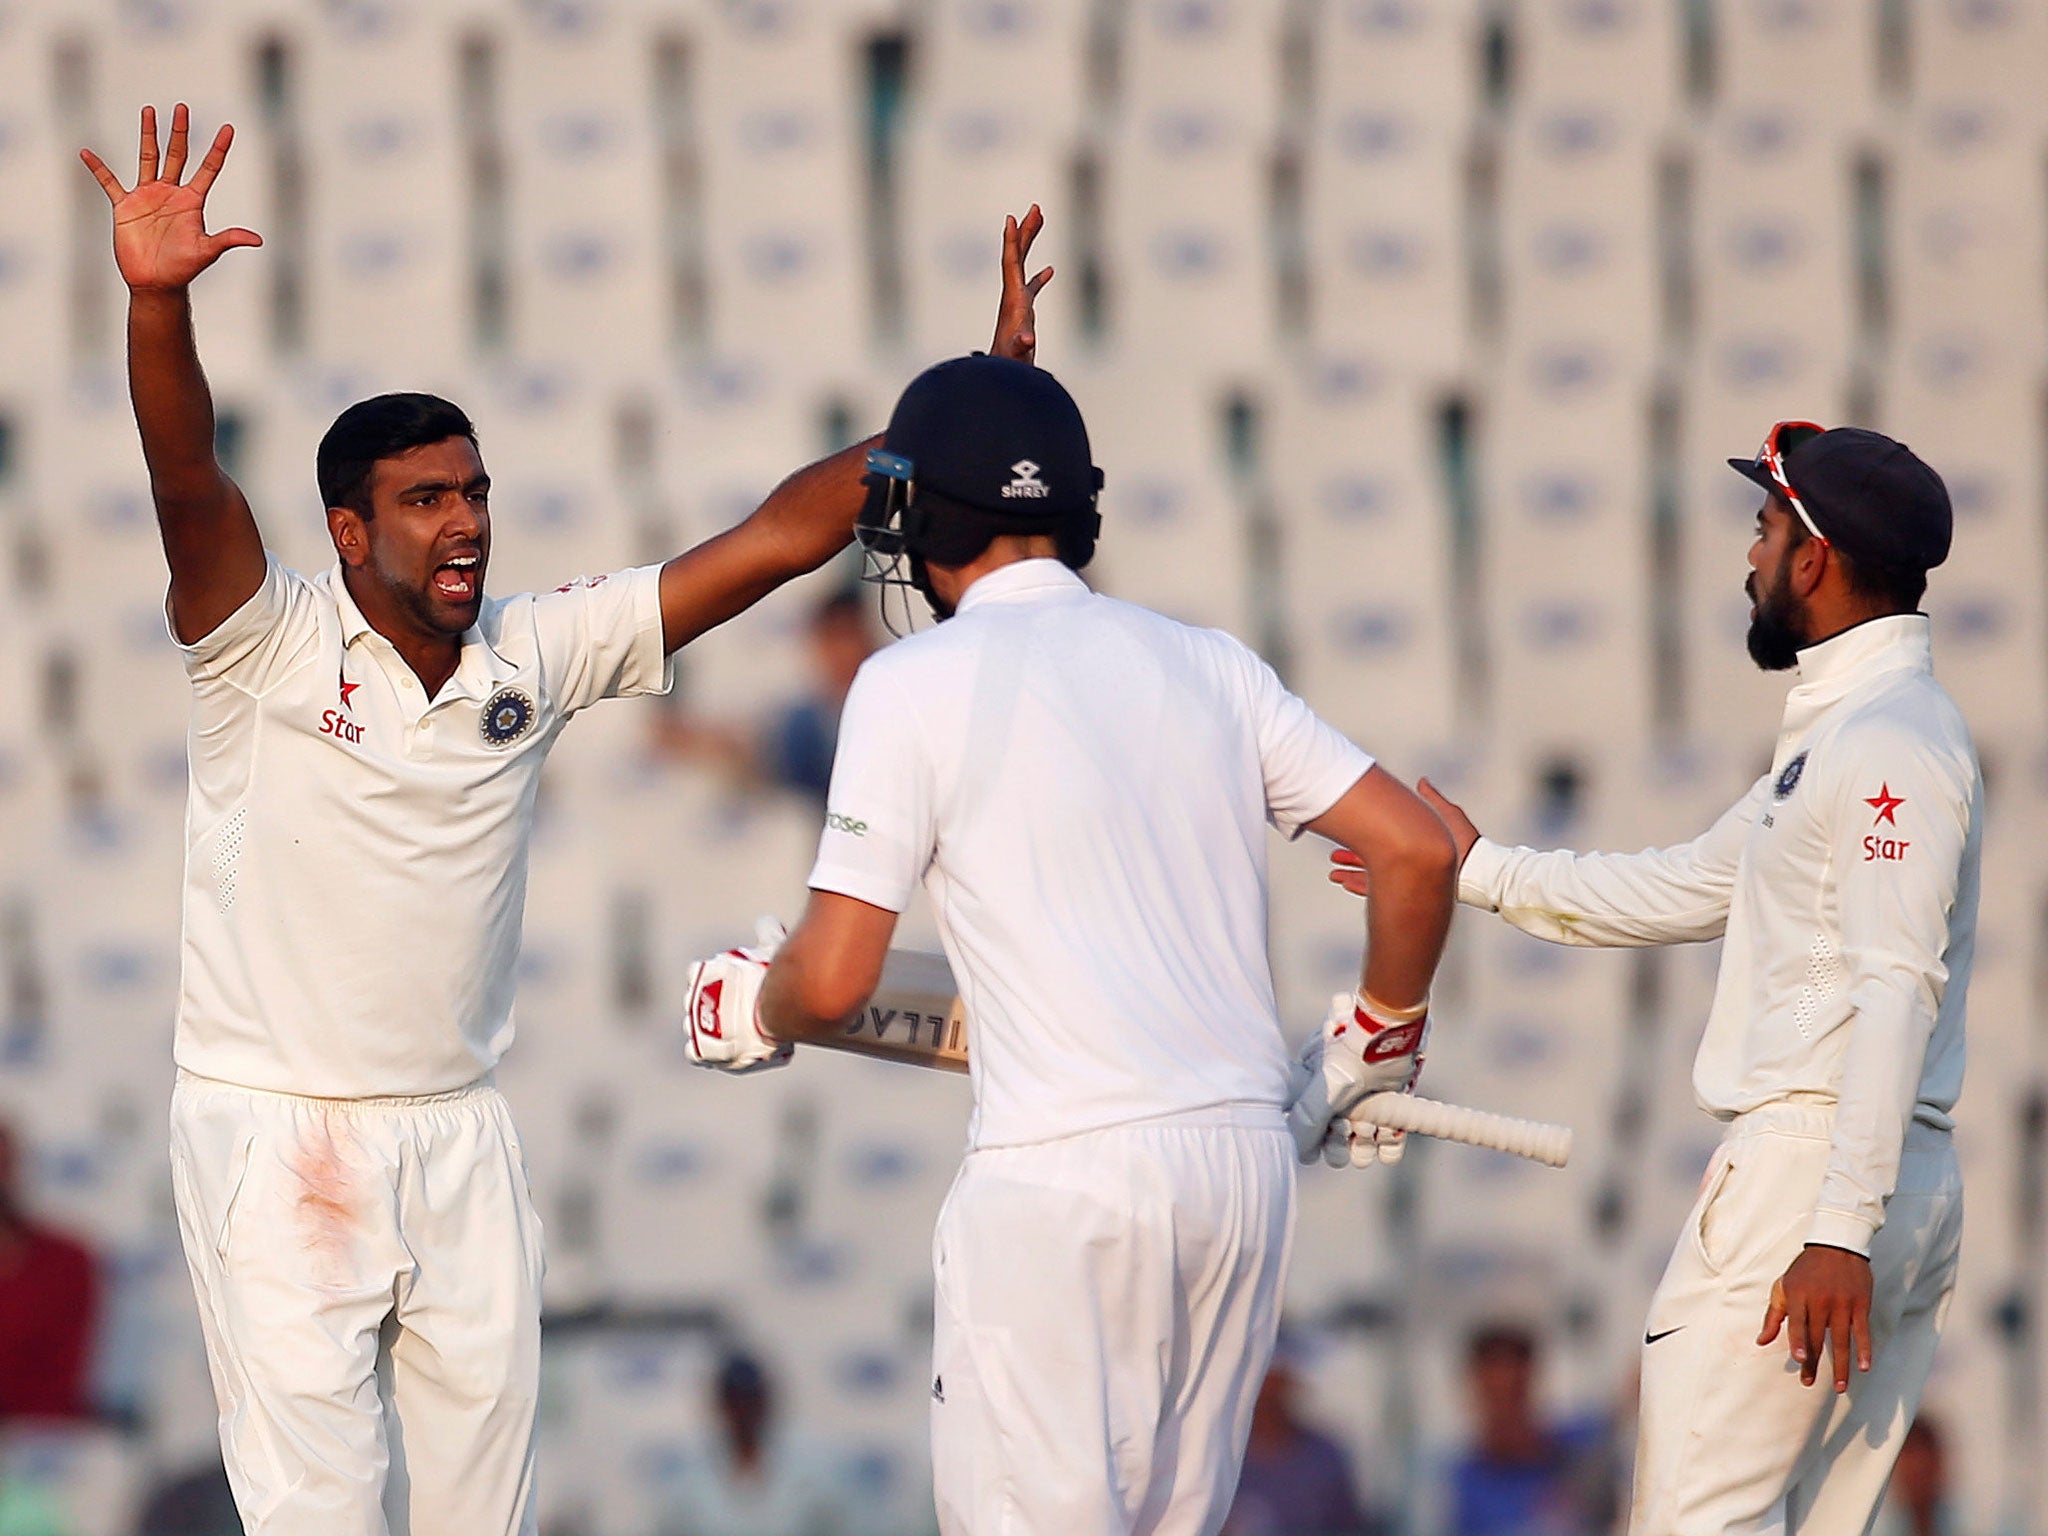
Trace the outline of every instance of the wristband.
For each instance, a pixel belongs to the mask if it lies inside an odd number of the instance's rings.
[[[1395,1007],[1384,1003],[1361,989],[1353,996],[1362,1026],[1384,1026],[1411,1023],[1426,1016],[1429,1009],[1429,999],[1427,995],[1417,1004],[1407,1007]]]

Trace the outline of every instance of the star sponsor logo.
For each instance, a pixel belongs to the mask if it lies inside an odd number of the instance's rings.
[[[1910,840],[1879,834],[1874,830],[1863,838],[1863,862],[1898,862],[1905,858],[1911,846]],[[1874,809],[1872,828],[1882,825],[1897,826],[1896,813],[1906,801],[1890,792],[1888,782],[1882,783],[1876,796],[1864,798],[1863,803]]]
[[[361,686],[360,682],[354,682],[343,680],[339,684],[340,703],[344,709],[352,713],[352,695]]]

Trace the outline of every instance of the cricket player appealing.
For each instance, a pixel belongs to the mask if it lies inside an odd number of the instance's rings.
[[[704,1062],[745,1069],[836,1031],[873,993],[898,916],[921,881],[930,896],[969,1021],[974,1104],[968,1152],[937,1225],[932,1447],[939,1521],[948,1536],[1214,1533],[1227,1513],[1276,1328],[1294,1215],[1287,1107],[1302,1083],[1297,1146],[1312,1157],[1360,1094],[1413,1084],[1429,987],[1454,903],[1454,851],[1441,822],[1417,797],[1285,690],[1271,668],[1238,641],[1093,593],[1078,575],[1096,544],[1098,476],[1077,406],[1052,376],[999,358],[944,362],[912,383],[893,412],[861,523],[870,550],[902,558],[941,623],[869,658],[847,698],[807,913],[784,943],[699,963],[689,997],[691,1050]],[[1310,828],[1355,850],[1375,880],[1362,989],[1319,1034],[1320,1073],[1298,1070],[1282,1043],[1267,952],[1266,821],[1291,834]]]
[[[112,201],[116,260],[129,289],[129,380],[170,572],[167,618],[192,678],[193,715],[171,1163],[177,1211],[202,1314],[229,1478],[247,1530],[279,1536],[467,1536],[531,1532],[542,1256],[518,1142],[490,1073],[508,1044],[534,800],[545,756],[570,716],[599,699],[665,691],[670,652],[843,548],[862,500],[859,448],[796,472],[740,525],[665,564],[576,581],[553,594],[486,599],[490,485],[468,417],[432,395],[383,395],[344,410],[319,445],[317,474],[338,564],[308,580],[267,556],[248,502],[215,461],[213,407],[194,344],[188,285],[228,248],[261,243],[246,229],[206,234],[202,207],[232,138],[225,127],[187,184],[188,118],[178,106],[161,166],[154,111],[143,111],[138,184],[126,190],[90,150],[82,155]],[[1022,280],[1036,212],[1005,232],[1006,289],[996,347],[1029,358],[1032,297],[1049,273]]]
[[[1904,446],[1872,431],[1790,422],[1776,425],[1755,459],[1729,462],[1767,492],[1750,552],[1751,656],[1769,671],[1798,667],[1769,773],[1693,843],[1626,856],[1499,847],[1424,782],[1462,850],[1460,897],[1542,938],[1575,945],[1632,946],[1725,938],[1718,983],[1693,1073],[1699,1103],[1730,1126],[1650,1308],[1645,1335],[1632,1530],[1636,1536],[1854,1535],[1867,1530],[1925,1383],[1956,1272],[1963,1204],[1950,1120],[1964,1070],[1964,1012],[1978,906],[1982,783],[1968,728],[1932,673],[1928,620],[1915,609],[1951,541],[1951,505],[1940,478]],[[1834,1393],[1814,1393],[1825,1344]],[[1769,1348],[1784,1330],[1791,1360]]]

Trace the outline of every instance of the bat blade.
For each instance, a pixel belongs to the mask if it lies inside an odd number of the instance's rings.
[[[861,1013],[849,1021],[837,1036],[809,1042],[833,1049],[955,1073],[968,1072],[966,1018],[946,959],[941,955],[905,950],[890,950],[876,992]]]

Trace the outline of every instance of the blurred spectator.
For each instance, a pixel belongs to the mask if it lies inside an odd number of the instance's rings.
[[[1946,1442],[1937,1419],[1923,1411],[1905,1435],[1880,1513],[1873,1529],[1873,1536],[1958,1536],[1961,1528],[1950,1502]]]
[[[67,1418],[88,1416],[87,1374],[96,1319],[97,1281],[94,1261],[88,1249],[72,1238],[31,1221],[20,1194],[19,1145],[6,1125],[0,1125],[0,1419],[29,1416]]]
[[[1540,1421],[1536,1408],[1538,1353],[1534,1335],[1515,1326],[1493,1325],[1479,1329],[1468,1343],[1468,1385],[1476,1428],[1475,1442],[1454,1464],[1451,1476],[1451,1536],[1602,1536],[1613,1527],[1617,1513],[1610,1427],[1596,1416],[1551,1425]]]
[[[808,645],[812,675],[807,696],[776,710],[756,729],[684,716],[670,718],[663,728],[662,746],[674,755],[712,761],[749,784],[764,784],[805,794],[822,805],[827,793],[842,706],[859,666],[877,647],[877,638],[860,588],[845,588],[818,603],[808,620]]]
[[[240,1536],[243,1531],[222,1458],[217,1451],[201,1461],[171,1471],[146,1493],[135,1536]]]
[[[1225,1536],[1360,1536],[1372,1527],[1360,1506],[1347,1454],[1335,1441],[1303,1422],[1298,1413],[1298,1383],[1288,1362],[1277,1355],[1256,1398],[1245,1460],[1237,1493],[1224,1527]]]
[[[661,1536],[839,1536],[845,1494],[829,1459],[785,1432],[777,1425],[773,1388],[761,1364],[749,1355],[734,1353],[723,1361],[716,1376],[713,1407],[720,1428],[712,1445],[684,1465],[668,1493],[656,1527]]]

